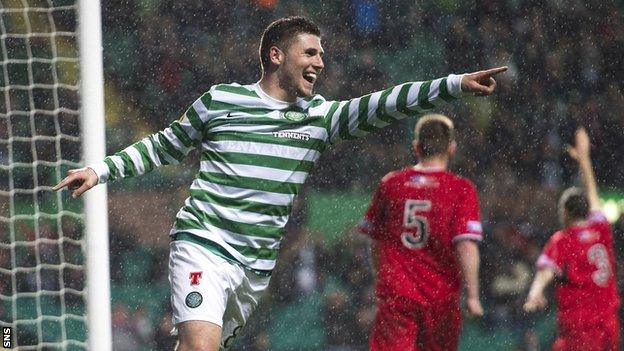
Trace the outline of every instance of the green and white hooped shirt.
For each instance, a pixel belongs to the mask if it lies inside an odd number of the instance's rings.
[[[159,166],[179,163],[194,147],[201,150],[200,169],[190,188],[190,195],[178,213],[170,234],[179,239],[197,242],[217,253],[255,271],[269,272],[274,268],[285,226],[288,220],[294,199],[320,156],[330,143],[358,138],[408,116],[415,116],[444,102],[449,102],[461,96],[461,75],[450,76],[430,81],[405,83],[382,91],[345,101],[327,101],[320,95],[298,99],[294,104],[275,100],[262,91],[258,83],[252,85],[226,84],[215,85],[192,104],[181,118],[162,131],[153,134],[96,164],[90,165],[98,175],[100,183],[112,180],[144,174]]]

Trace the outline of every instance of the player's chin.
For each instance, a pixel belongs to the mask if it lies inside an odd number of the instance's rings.
[[[313,84],[306,81],[304,83],[300,85],[298,89],[298,93],[300,97],[308,97],[313,95],[314,93],[314,84]]]

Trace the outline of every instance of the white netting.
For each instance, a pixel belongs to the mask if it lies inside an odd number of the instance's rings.
[[[68,168],[76,168],[80,159],[79,86],[79,70],[76,28],[76,4],[72,1],[0,0],[0,43],[2,54],[0,72],[0,221],[0,324],[12,326],[15,345],[22,350],[67,350],[86,349],[85,286],[82,206],[79,201],[63,201],[67,194],[52,192],[51,187],[62,178]]]

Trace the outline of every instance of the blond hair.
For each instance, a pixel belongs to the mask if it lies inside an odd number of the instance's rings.
[[[426,114],[417,121],[414,131],[414,141],[419,144],[421,151],[423,157],[428,157],[445,153],[448,147],[454,140],[454,125],[451,119],[444,115],[440,114]]]

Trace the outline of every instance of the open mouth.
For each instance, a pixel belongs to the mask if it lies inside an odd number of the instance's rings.
[[[304,72],[303,77],[306,81],[312,84],[314,84],[317,78],[317,74],[314,72]]]

